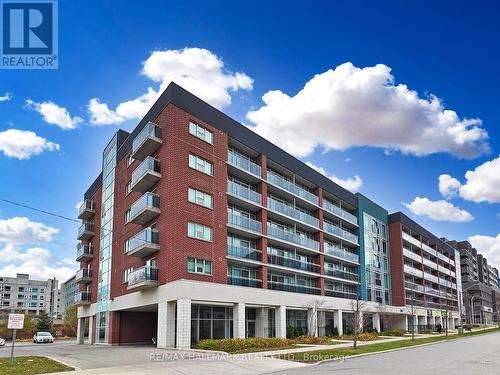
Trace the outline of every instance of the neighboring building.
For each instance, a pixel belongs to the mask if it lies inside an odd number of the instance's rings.
[[[0,318],[4,319],[10,313],[27,313],[31,315],[38,315],[42,310],[46,311],[52,316],[57,316],[58,282],[55,278],[46,280],[34,280],[30,279],[28,274],[17,274],[17,277],[0,277]]]
[[[411,307],[415,312],[415,318],[414,323],[417,330],[432,329],[438,324],[452,328],[459,322],[459,297],[461,293],[461,286],[457,281],[457,263],[459,259],[458,252],[452,247],[402,213],[398,212],[389,216],[389,240],[392,286],[392,301],[394,305]]]
[[[61,301],[60,302],[61,307],[60,311],[63,316],[67,308],[75,304],[79,291],[79,285],[76,281],[76,275],[73,276],[61,284],[60,293],[60,297]]]
[[[500,301],[499,302],[500,291],[495,280],[498,280],[498,270],[490,265],[488,265],[487,259],[481,254],[467,241],[448,241],[449,244],[460,252],[464,311],[462,311],[462,320],[470,324],[492,324],[499,321]]]

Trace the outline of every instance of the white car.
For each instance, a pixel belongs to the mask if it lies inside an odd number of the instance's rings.
[[[5,339],[0,337],[0,346],[5,346],[6,340]]]
[[[50,332],[37,332],[33,337],[33,342],[38,344],[39,343],[53,343],[54,341],[54,339]]]

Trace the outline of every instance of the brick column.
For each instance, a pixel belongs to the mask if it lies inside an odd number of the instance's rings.
[[[176,348],[181,349],[190,349],[191,345],[191,299],[180,299],[176,301],[176,309],[177,313],[176,320],[177,327],[176,328]]]
[[[233,307],[233,338],[246,338],[246,331],[245,308],[245,303],[236,303]]]
[[[112,345],[118,345],[120,342],[120,313],[117,311],[111,311],[107,314],[109,314],[108,338],[108,343]]]
[[[175,302],[171,301],[172,302],[162,302],[158,304],[157,341],[157,348],[175,348],[175,319],[176,307]]]
[[[279,338],[286,338],[286,306],[277,306],[275,310],[275,317],[276,337]]]

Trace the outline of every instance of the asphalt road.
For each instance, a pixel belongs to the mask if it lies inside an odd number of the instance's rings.
[[[327,362],[304,368],[294,369],[272,374],[326,374],[357,375],[361,374],[374,375],[442,375],[475,374],[479,375],[500,374],[500,332],[482,335],[414,348],[343,360]]]

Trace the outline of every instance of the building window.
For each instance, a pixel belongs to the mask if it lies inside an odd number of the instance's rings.
[[[209,227],[201,224],[189,222],[188,225],[188,235],[189,237],[198,239],[206,241],[212,241],[212,228]]]
[[[194,136],[197,137],[210,144],[213,144],[213,133],[207,129],[195,123],[191,122],[189,124],[189,133]]]
[[[130,214],[131,210],[129,209],[128,208],[125,212],[124,217],[124,221],[126,225],[130,220]]]
[[[188,198],[189,202],[193,203],[209,208],[213,208],[213,202],[212,195],[209,194],[192,188],[188,188]]]
[[[129,154],[127,158],[127,167],[129,166],[133,163],[134,159],[133,159],[131,154]]]
[[[133,268],[128,268],[123,271],[123,283],[129,282],[128,281],[129,274],[133,271]]]
[[[188,272],[202,274],[208,275],[212,275],[212,262],[207,260],[199,259],[190,257],[189,259],[188,257]]]
[[[132,190],[131,189],[131,181],[130,179],[127,183],[126,188],[126,195],[130,194]]]
[[[190,154],[189,155],[189,167],[193,169],[197,170],[208,175],[212,175],[213,167],[212,163],[204,159],[194,155]]]

